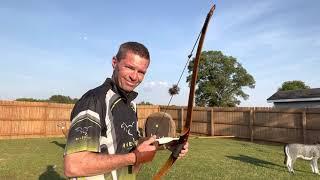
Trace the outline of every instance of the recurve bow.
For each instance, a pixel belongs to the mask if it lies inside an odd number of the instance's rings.
[[[183,128],[182,135],[179,137],[178,144],[175,150],[172,151],[172,153],[169,158],[159,171],[158,173],[154,175],[153,179],[156,180],[160,180],[163,175],[170,169],[176,160],[179,156],[179,154],[182,149],[184,145],[188,140],[189,135],[192,121],[192,116],[194,99],[196,80],[197,80],[198,68],[201,53],[204,40],[208,25],[212,15],[215,9],[215,3],[211,8],[207,16],[201,31],[201,36],[198,45],[196,55],[194,62],[192,76],[189,94],[188,105],[186,120],[186,121]]]

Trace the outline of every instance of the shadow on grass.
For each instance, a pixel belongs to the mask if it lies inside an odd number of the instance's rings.
[[[48,165],[47,168],[47,170],[39,176],[39,180],[65,180],[67,179],[61,176],[60,175],[60,174],[55,171],[55,166],[51,165]]]
[[[249,142],[256,144],[266,145],[279,146],[283,146],[287,143],[278,142],[263,140],[255,140],[251,141],[250,139],[244,138],[235,137],[233,138],[228,138],[236,141]]]
[[[287,168],[284,164],[283,166],[267,161],[259,159],[245,155],[239,155],[238,157],[236,156],[225,156],[231,159],[237,160],[243,162],[252,164],[258,166],[273,169],[279,171],[283,171],[279,169],[277,168],[273,168],[269,166],[281,167],[282,168],[289,173],[287,170]],[[310,172],[302,170],[295,169],[295,171],[307,173],[312,173],[310,169]]]
[[[52,141],[49,143],[53,143],[60,147],[64,149],[66,144],[57,142],[58,141]]]
[[[274,166],[283,168],[286,166],[281,166],[277,164],[267,161],[255,158],[256,157],[252,157],[245,155],[241,155],[241,154],[238,156],[225,156],[231,159],[237,160],[243,162],[253,164],[253,165],[262,167],[269,168],[277,170],[280,170],[277,168],[273,168],[269,166]]]

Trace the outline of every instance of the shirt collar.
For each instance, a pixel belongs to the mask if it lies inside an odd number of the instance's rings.
[[[137,97],[138,93],[134,91],[132,91],[128,93],[118,86],[111,78],[107,78],[104,83],[105,84],[110,84],[111,86],[113,91],[121,96],[121,98],[125,98],[123,99],[129,102],[133,101],[136,97]]]

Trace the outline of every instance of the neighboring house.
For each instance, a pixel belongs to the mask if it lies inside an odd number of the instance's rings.
[[[313,108],[320,108],[320,88],[315,88],[311,89],[295,90],[283,91],[279,91],[274,94],[270,97],[267,100],[268,103],[273,103],[275,108],[276,107],[297,108],[306,108],[304,107]]]

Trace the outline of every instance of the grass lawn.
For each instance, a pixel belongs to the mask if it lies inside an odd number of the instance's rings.
[[[296,172],[294,175],[289,174],[283,163],[284,157],[282,145],[271,145],[251,143],[250,142],[230,139],[210,138],[190,138],[190,152],[184,159],[178,160],[163,179],[264,179],[319,179],[320,176],[312,174],[309,162],[301,160],[296,161],[294,168]],[[44,138],[41,139],[0,140],[0,179],[29,179],[50,179],[54,180],[59,179],[66,179],[63,174],[63,169],[62,158],[65,142],[64,138]],[[169,157],[169,153],[165,151],[160,151],[157,155],[154,161],[145,165],[139,174],[137,179],[150,179]]]

